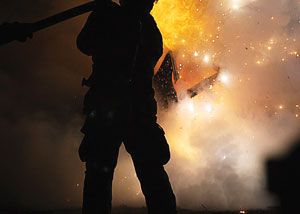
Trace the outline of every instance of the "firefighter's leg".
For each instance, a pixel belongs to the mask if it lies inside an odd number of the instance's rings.
[[[88,158],[86,162],[86,172],[84,184],[83,201],[83,207],[82,214],[111,214],[112,186],[112,182],[114,170],[117,162],[118,155],[119,149],[121,142],[117,141],[112,141],[108,139],[107,140],[100,150],[97,156],[98,157]],[[103,139],[104,142],[107,139]]]
[[[176,200],[170,184],[168,176],[162,164],[157,164],[142,162],[138,162],[136,160],[134,164],[137,176],[141,184],[141,187],[146,200],[148,211],[149,214],[176,214]]]
[[[141,187],[146,200],[149,214],[176,214],[176,200],[167,174],[163,165],[167,163],[170,157],[169,148],[162,129],[156,123],[146,127],[140,126],[134,127],[130,135],[129,134],[124,142],[127,151],[131,154],[134,164],[137,176],[141,184]]]

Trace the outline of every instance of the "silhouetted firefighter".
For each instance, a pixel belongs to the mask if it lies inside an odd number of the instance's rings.
[[[89,17],[86,24],[77,39],[78,48],[84,53],[92,57],[93,63],[93,70],[91,75],[88,79],[84,79],[83,85],[90,87],[85,97],[83,113],[87,116],[82,131],[85,135],[80,147],[79,152],[82,161],[86,162],[86,173],[83,198],[83,214],[97,213],[106,214],[111,212],[112,188],[112,181],[115,167],[117,163],[119,148],[122,142],[133,159],[135,170],[145,197],[149,214],[176,214],[176,202],[167,174],[164,169],[164,165],[169,161],[170,157],[169,147],[162,128],[156,122],[157,106],[154,96],[154,91],[152,87],[152,80],[155,66],[163,51],[162,37],[154,19],[150,14],[153,7],[154,0],[120,0],[120,6],[110,1],[98,1],[96,8]]]
[[[300,168],[299,170],[300,162],[300,139],[297,139],[295,143],[293,148],[284,156],[276,159],[272,159],[267,162],[267,171],[268,185],[269,191],[276,194],[279,198],[281,209],[281,214],[291,214],[300,212],[300,199],[299,195],[300,191]]]

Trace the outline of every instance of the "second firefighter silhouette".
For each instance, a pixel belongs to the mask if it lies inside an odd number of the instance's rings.
[[[175,198],[167,174],[164,169],[164,165],[169,161],[170,157],[169,147],[162,128],[156,122],[157,106],[154,96],[154,91],[152,87],[152,80],[155,66],[163,51],[162,37],[154,19],[150,14],[153,7],[154,0],[120,0],[120,6],[110,1],[98,1],[96,8],[89,17],[77,40],[77,46],[84,53],[92,57],[93,63],[93,71],[91,75],[83,84],[89,87],[84,103],[84,112],[86,119],[82,131],[85,135],[79,150],[79,154],[82,161],[86,162],[86,172],[83,197],[83,214],[104,214],[111,213],[112,187],[112,181],[115,167],[117,163],[119,148],[122,142],[132,157],[137,175],[145,198],[149,214],[176,214]]]

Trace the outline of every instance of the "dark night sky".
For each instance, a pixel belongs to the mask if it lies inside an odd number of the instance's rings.
[[[1,155],[0,160],[1,175],[0,180],[0,209],[9,208],[48,208],[74,205],[79,205],[82,179],[83,179],[83,166],[77,156],[77,150],[82,136],[79,130],[82,122],[81,111],[81,104],[85,89],[81,87],[81,79],[90,72],[90,59],[82,54],[76,48],[75,39],[86,19],[86,15],[34,34],[34,38],[26,43],[16,42],[0,47],[0,95],[1,99],[0,114],[1,119],[0,126],[2,142],[0,146]],[[28,0],[24,1],[14,0],[1,0],[0,5],[0,22],[33,22],[85,2],[78,0],[74,1]]]

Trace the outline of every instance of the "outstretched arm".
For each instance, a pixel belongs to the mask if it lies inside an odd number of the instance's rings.
[[[95,7],[101,7],[105,1],[110,1],[108,0],[97,0],[97,2],[93,1],[89,2],[73,8],[67,10],[34,23],[20,23],[16,22],[12,23],[5,23],[0,26],[0,46],[6,44],[15,40],[20,41],[24,41],[28,38],[31,38],[33,33],[49,27],[62,22],[78,16],[87,12],[92,11]]]
[[[24,42],[28,39],[26,38],[32,38],[33,35],[32,26],[33,28],[32,24],[27,23],[23,23],[16,22],[12,23],[5,23],[0,26],[0,46],[15,40],[19,41]]]

